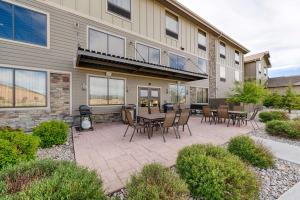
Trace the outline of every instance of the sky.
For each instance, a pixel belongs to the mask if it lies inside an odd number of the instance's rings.
[[[265,51],[270,51],[271,57],[272,69],[269,70],[269,76],[272,77],[298,75],[300,75],[300,0],[229,0],[177,0],[181,3],[209,22],[223,32],[228,35],[251,51],[248,55]]]

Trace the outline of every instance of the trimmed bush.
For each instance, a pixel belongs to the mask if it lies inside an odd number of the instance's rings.
[[[270,111],[266,112],[261,112],[259,115],[259,117],[260,121],[265,123],[269,121],[276,120],[288,120],[289,118],[286,112],[280,111]]]
[[[0,157],[2,157],[0,160],[0,169],[6,166],[11,164],[12,165],[17,163],[21,161],[28,161],[33,159],[36,157],[36,153],[40,142],[39,138],[29,134],[26,134],[21,131],[16,131],[10,132],[12,131],[2,130],[4,131],[0,131],[0,138],[1,142],[0,149]]]
[[[0,173],[0,196],[1,196],[8,200],[19,199],[47,199],[52,200],[58,199],[71,200],[75,199],[80,200],[90,199],[97,200],[102,200],[106,199],[105,195],[102,189],[102,182],[98,178],[95,172],[91,172],[86,169],[77,166],[73,163],[64,161],[43,160],[25,163],[3,169]]]
[[[246,199],[248,200],[257,199],[259,192],[259,183],[257,180],[255,175],[238,157],[231,154],[226,150],[220,147],[216,147],[211,145],[193,145],[180,150],[177,160],[177,170],[182,178],[185,180],[193,197],[199,199],[229,200],[242,200]]]
[[[54,145],[60,145],[65,143],[67,139],[69,131],[69,127],[67,123],[66,123],[62,121],[54,120],[52,121],[44,122],[42,123],[38,126],[33,129],[33,135],[40,137],[41,141],[41,147],[44,148],[48,148],[53,146]]]
[[[247,162],[256,167],[265,169],[268,168],[273,167],[275,163],[273,154],[265,147],[261,144],[257,143],[248,136],[237,136],[239,137],[232,138],[229,143],[228,148],[229,152],[240,157],[243,161]]]
[[[275,136],[279,136],[288,138],[293,139],[300,139],[300,121],[284,121],[275,120],[268,122],[266,125],[266,132],[271,135]]]
[[[184,181],[180,179],[178,175],[170,170],[158,164],[152,164],[150,165],[146,165],[140,173],[132,177],[130,183],[127,184],[127,188],[128,200],[141,200],[139,199],[148,200],[175,200],[173,199],[182,200],[186,200],[189,196],[189,192],[187,186]]]

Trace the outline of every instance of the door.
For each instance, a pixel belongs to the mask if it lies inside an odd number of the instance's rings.
[[[155,107],[160,107],[160,89],[158,88],[140,87],[139,86],[138,93],[138,107],[150,107],[148,108]]]

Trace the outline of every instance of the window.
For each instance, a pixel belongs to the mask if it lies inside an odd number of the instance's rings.
[[[222,66],[220,68],[220,80],[222,81],[226,81],[226,68]]]
[[[160,51],[161,50],[144,45],[137,43],[136,48],[136,59],[138,60],[147,62],[155,64],[160,64]]]
[[[262,71],[262,66],[261,61],[258,61],[257,64],[259,73],[263,72]]]
[[[170,85],[169,88],[171,100],[171,103],[178,104],[182,103],[186,103],[186,86],[182,85]]]
[[[238,70],[235,70],[235,81],[238,82],[240,81],[240,74]]]
[[[264,68],[264,74],[266,77],[267,73],[267,68]]]
[[[240,61],[240,53],[237,51],[235,51],[235,63],[239,65]]]
[[[198,48],[203,50],[206,51],[207,40],[206,37],[206,33],[200,30],[198,30]]]
[[[190,94],[191,104],[198,103],[208,103],[208,88],[202,88],[194,87],[190,87]]]
[[[166,35],[170,36],[176,39],[178,39],[179,26],[178,17],[168,12],[166,12]]]
[[[200,58],[198,58],[198,66],[199,68],[201,73],[207,73],[207,60]]]
[[[91,106],[112,105],[121,105],[125,104],[125,80],[112,78],[102,77],[89,76],[89,105]]]
[[[185,64],[186,64],[186,60],[185,57],[180,56],[175,54],[170,53],[169,56],[169,64],[171,68],[175,69],[184,70]]]
[[[3,108],[29,107],[47,107],[47,74],[46,72],[17,69],[6,68],[0,67],[0,107]]]
[[[109,11],[121,16],[130,20],[131,18],[131,0],[108,0],[107,3],[108,3],[107,6],[108,11]]]
[[[95,30],[90,28],[89,31],[89,48],[96,51],[109,54],[118,56],[123,57],[125,57],[125,40],[122,38],[116,36],[110,35],[106,33]]]
[[[225,59],[226,57],[226,47],[225,43],[221,42],[220,43],[220,57]]]
[[[43,46],[47,46],[47,15],[37,12],[12,4],[6,2],[0,1],[0,38],[12,40],[37,45]]]

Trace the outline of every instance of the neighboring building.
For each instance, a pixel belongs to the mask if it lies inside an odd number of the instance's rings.
[[[98,121],[110,121],[119,120],[122,105],[133,104],[140,106],[161,106],[165,103],[207,103],[209,99],[224,98],[229,90],[233,87],[235,81],[243,81],[244,55],[250,51],[189,10],[176,1],[170,0],[61,0],[0,0],[0,119],[0,125],[7,125],[30,128],[42,121],[52,118],[67,118],[78,114],[79,105],[86,104],[92,107]]]
[[[268,79],[268,69],[272,67],[270,60],[270,54],[267,50],[267,52],[264,52],[248,56],[245,57],[245,63],[244,76],[245,80],[252,81],[256,80],[258,82],[262,84],[265,84]]]
[[[300,76],[291,76],[289,77],[285,77],[269,78],[267,85],[268,89],[269,89],[274,92],[277,91],[279,94],[284,95],[289,85],[292,85],[295,92],[300,95]]]

